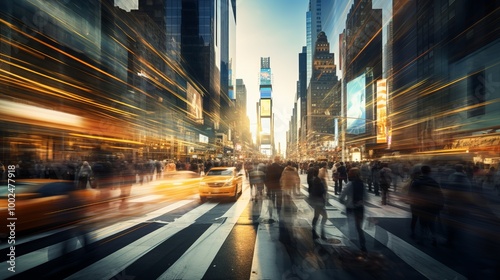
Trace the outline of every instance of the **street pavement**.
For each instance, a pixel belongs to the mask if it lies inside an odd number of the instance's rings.
[[[9,271],[8,254],[10,250],[8,243],[0,244],[0,254],[3,258],[0,267],[0,279],[231,279],[498,279],[499,259],[497,255],[498,241],[487,238],[498,233],[495,221],[478,217],[472,231],[464,231],[460,237],[458,246],[454,248],[445,247],[445,224],[438,222],[438,245],[434,248],[428,239],[420,242],[409,237],[411,215],[401,193],[391,192],[388,205],[382,205],[380,197],[369,192],[363,228],[366,237],[368,253],[359,251],[357,236],[346,219],[345,208],[334,194],[333,183],[329,182],[326,230],[326,240],[313,240],[311,232],[312,209],[307,200],[306,174],[301,174],[301,194],[292,198],[279,213],[267,197],[253,201],[247,179],[244,183],[244,190],[237,202],[214,200],[201,203],[197,194],[187,194],[181,198],[151,194],[151,190],[162,181],[157,180],[142,186],[134,185],[126,209],[121,209],[119,200],[109,204],[106,211],[96,210],[104,221],[89,232],[90,246],[83,249],[81,236],[70,230],[73,235],[64,234],[64,229],[27,236],[16,241],[16,273]],[[498,206],[492,192],[487,194],[484,207],[496,217]],[[67,254],[57,256],[62,246],[68,250]],[[112,191],[112,196],[119,197],[119,189]],[[72,240],[68,249],[68,240]],[[133,214],[141,210],[141,214]]]

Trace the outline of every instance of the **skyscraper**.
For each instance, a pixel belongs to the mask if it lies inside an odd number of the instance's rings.
[[[221,111],[228,106],[230,99],[230,81],[233,77],[232,70],[234,66],[234,57],[236,14],[236,0],[173,0],[157,1],[139,0],[139,11],[147,13],[159,26],[164,28],[166,35],[166,41],[167,54],[175,60],[182,63],[195,83],[199,83],[202,87],[203,103],[203,117],[205,126],[210,130],[219,130]]]
[[[330,45],[324,32],[319,32],[315,45],[313,60],[313,70],[309,88],[307,92],[307,113],[306,117],[307,121],[306,129],[307,133],[307,142],[319,146],[324,147],[328,146],[326,142],[333,142],[334,125],[333,124],[334,115],[338,115],[338,110],[334,106],[334,101],[335,93],[333,89],[338,80],[336,73],[336,67],[334,61],[334,54],[330,52]]]
[[[261,57],[260,79],[260,83],[259,87],[260,95],[259,103],[257,104],[258,126],[257,145],[259,146],[261,153],[271,156],[274,151],[273,123],[272,96],[272,78],[270,64],[270,57]]]

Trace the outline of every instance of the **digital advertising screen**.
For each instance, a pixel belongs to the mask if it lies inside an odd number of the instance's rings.
[[[260,102],[260,116],[263,117],[271,117],[271,99],[261,99]]]
[[[377,96],[376,100],[377,130],[377,143],[387,143],[387,92],[386,79],[382,79],[377,81]]]
[[[260,90],[260,98],[271,98],[272,94],[272,88],[270,87],[261,87]]]
[[[271,69],[269,68],[261,68],[260,73],[260,85],[271,85]]]
[[[362,134],[366,132],[366,106],[365,102],[366,98],[365,89],[366,83],[365,74],[363,74],[358,77],[347,83],[347,122],[346,120],[347,128],[346,127],[347,133],[357,135]]]
[[[192,118],[196,123],[198,123],[202,124],[203,122],[203,118],[202,113],[203,109],[202,104],[202,98],[200,93],[189,83],[187,85],[187,92],[186,97],[188,101],[187,108],[188,116]]]

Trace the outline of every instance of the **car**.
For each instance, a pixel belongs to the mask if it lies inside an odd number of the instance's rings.
[[[81,221],[84,219],[87,207],[92,204],[95,195],[95,191],[90,189],[82,190],[75,190],[75,184],[73,181],[49,179],[27,179],[23,180],[18,180],[8,185],[4,185],[0,186],[0,220],[7,221],[14,226],[11,229],[7,227],[0,227],[0,238],[5,238],[14,232],[18,234],[36,230],[55,228],[72,225]]]
[[[242,192],[243,178],[244,174],[239,172],[239,170],[235,167],[212,167],[202,178],[200,182],[199,189],[200,200],[203,202],[210,198],[230,198],[234,201],[236,201]]]
[[[198,192],[198,188],[201,177],[199,173],[191,171],[183,170],[178,171],[172,171],[164,173],[163,177],[155,182],[155,193],[167,193],[171,196],[174,195],[178,195],[189,194],[194,195]]]

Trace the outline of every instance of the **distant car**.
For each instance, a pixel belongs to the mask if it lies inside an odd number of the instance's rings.
[[[200,200],[205,201],[209,198],[217,198],[226,197],[236,201],[242,192],[243,178],[244,174],[239,172],[236,167],[213,167],[204,175],[200,182],[199,189]]]
[[[28,179],[24,180],[18,180],[10,186],[4,185],[0,186],[0,220],[14,223],[16,233],[37,229],[53,227],[59,227],[76,223],[85,217],[86,207],[90,205],[95,195],[94,190],[75,190],[75,186],[73,181],[45,179]],[[0,227],[0,237],[4,238],[8,236],[11,230],[7,227]]]

